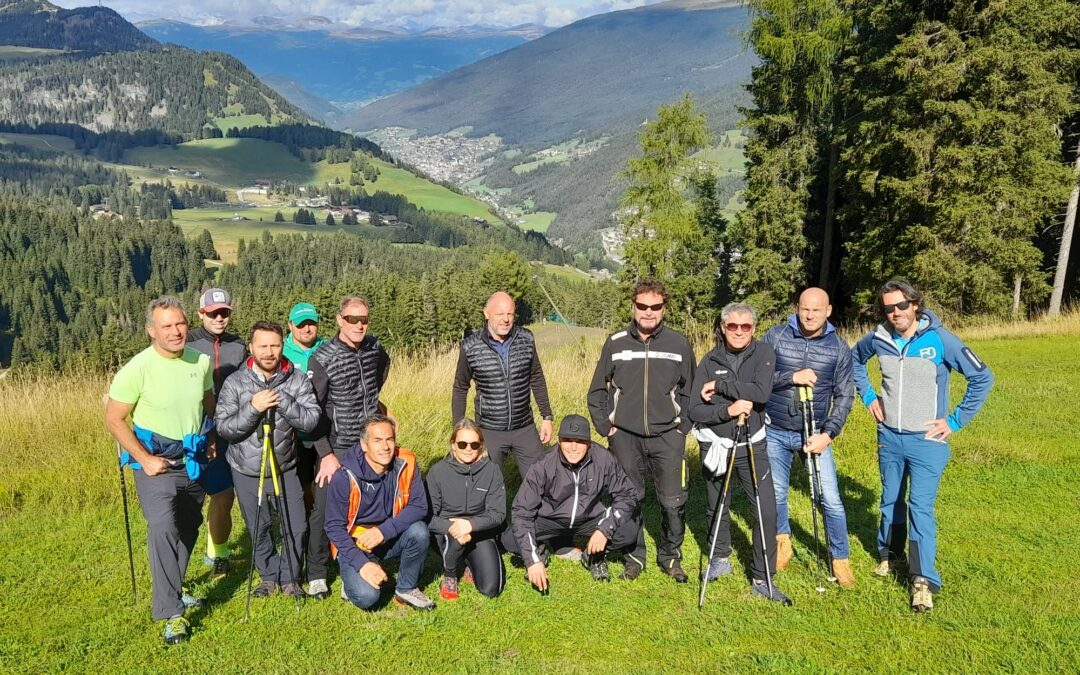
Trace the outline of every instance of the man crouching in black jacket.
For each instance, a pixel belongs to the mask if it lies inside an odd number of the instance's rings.
[[[512,537],[504,537],[504,543],[509,550],[520,553],[525,562],[529,581],[541,592],[546,592],[549,585],[546,569],[547,554],[543,543],[552,539],[570,537],[589,537],[582,561],[596,581],[610,580],[605,557],[606,551],[627,549],[636,543],[640,524],[634,515],[637,507],[636,489],[610,452],[592,441],[588,421],[580,415],[570,415],[563,420],[559,430],[559,452],[549,452],[530,468],[513,502]],[[609,495],[611,504],[606,507],[601,499],[604,494]]]

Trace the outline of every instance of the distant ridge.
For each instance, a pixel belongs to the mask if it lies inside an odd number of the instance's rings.
[[[9,45],[38,48],[69,50],[96,53],[160,49],[160,44],[140,31],[113,10],[105,7],[84,7],[72,9],[63,9],[44,0],[22,0],[7,2],[0,1],[0,45]]]

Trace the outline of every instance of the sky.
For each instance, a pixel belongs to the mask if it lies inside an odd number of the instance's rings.
[[[374,28],[414,29],[485,25],[504,27],[530,23],[553,27],[558,27],[591,15],[657,3],[661,0],[180,0],[164,3],[128,0],[53,0],[54,4],[67,8],[99,4],[112,8],[131,22],[160,18],[171,19],[199,25],[211,25],[228,21],[244,22],[255,16],[272,16],[284,19],[301,16],[322,16],[341,24]]]

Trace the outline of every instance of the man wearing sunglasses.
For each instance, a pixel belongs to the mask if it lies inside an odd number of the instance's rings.
[[[923,306],[922,296],[905,279],[892,279],[884,284],[876,296],[884,321],[855,345],[853,355],[856,389],[878,425],[878,459],[882,482],[881,515],[877,539],[879,562],[873,573],[886,577],[902,559],[905,539],[909,542],[908,568],[912,584],[911,608],[915,612],[930,612],[935,594],[943,584],[936,566],[936,522],[934,507],[940,480],[951,453],[946,438],[969,423],[985,402],[994,379],[988,367],[961,340],[944,328],[937,316]],[[949,372],[959,371],[968,384],[959,405],[949,411]],[[881,392],[872,387],[865,364],[877,355],[881,373]]]
[[[509,294],[499,291],[490,296],[484,308],[485,326],[469,335],[461,343],[452,396],[452,417],[455,422],[465,417],[467,395],[472,382],[476,381],[475,419],[483,430],[487,450],[493,462],[503,471],[506,455],[512,452],[520,475],[524,477],[532,464],[540,460],[544,455],[543,445],[551,441],[553,414],[549,400],[545,377],[537,353],[533,334],[526,328],[514,325],[516,303]],[[536,401],[542,417],[539,433],[534,421],[529,392]]]
[[[641,279],[632,288],[631,323],[628,328],[615,333],[605,341],[588,393],[588,407],[594,427],[608,439],[609,447],[636,488],[639,508],[645,497],[645,480],[647,470],[653,477],[662,517],[657,559],[661,569],[679,584],[689,580],[681,565],[681,549],[685,528],[684,513],[688,493],[685,448],[685,438],[691,424],[686,412],[690,399],[695,360],[691,345],[683,335],[662,325],[668,294],[663,284],[655,279]],[[620,578],[634,579],[643,571],[647,555],[643,530],[634,551],[626,555],[626,565]]]
[[[380,391],[389,373],[390,357],[378,339],[368,332],[370,320],[369,303],[364,297],[350,296],[342,299],[336,318],[339,331],[335,337],[318,347],[308,360],[308,370],[322,413],[320,424],[312,434],[319,457],[315,483],[315,499],[309,520],[310,536],[319,540],[308,546],[308,594],[320,600],[329,596],[326,580],[330,554],[329,543],[323,528],[326,511],[327,486],[340,465],[340,460],[359,440],[365,421],[371,416],[387,412],[380,400]]]
[[[840,498],[832,441],[841,431],[854,401],[854,391],[850,348],[828,320],[832,310],[828,295],[822,288],[805,289],[799,296],[796,309],[787,322],[771,329],[763,339],[776,351],[776,365],[771,394],[766,409],[769,419],[767,430],[768,452],[776,494],[777,516],[777,569],[785,570],[793,555],[788,506],[791,467],[795,454],[808,458],[808,453],[817,455],[825,529],[829,546],[832,573],[841,587],[852,590],[856,584],[850,566],[846,514]],[[801,412],[799,393],[801,387],[809,387],[812,392],[813,418],[816,422],[817,433],[804,440],[804,422]]]
[[[188,346],[208,356],[213,369],[214,397],[218,396],[226,379],[243,366],[247,356],[247,349],[243,338],[226,332],[231,319],[232,297],[225,289],[211,288],[201,295],[198,313],[202,326],[188,333]],[[226,459],[228,444],[225,439],[219,439],[217,456],[205,469],[200,480],[208,496],[207,521],[207,549],[204,561],[211,565],[213,578],[221,578],[228,572],[230,551],[228,544],[232,529],[231,511],[234,500],[232,472]]]

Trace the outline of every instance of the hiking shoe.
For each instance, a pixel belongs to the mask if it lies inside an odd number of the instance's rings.
[[[182,603],[187,610],[196,609],[202,607],[204,600],[201,598],[196,597],[186,592],[183,592],[181,598]]]
[[[639,577],[643,571],[643,567],[633,560],[625,562],[624,571],[617,577],[624,581],[632,581]]]
[[[466,565],[461,580],[465,583],[471,584],[475,585],[474,577],[471,569],[467,563]]]
[[[852,590],[856,588],[856,585],[851,567],[848,559],[833,559],[831,566],[832,575],[838,585],[847,590]]]
[[[610,575],[606,559],[601,553],[593,556],[583,555],[580,559],[582,566],[588,570],[594,581],[601,581],[605,582],[610,581]]]
[[[281,585],[281,593],[291,598],[297,599],[306,597],[306,594],[300,585],[295,583],[286,583]]]
[[[785,606],[792,606],[794,602],[774,584],[770,595],[768,584],[764,581],[758,580],[753,580],[751,587],[752,593],[769,600],[783,604]]]
[[[434,610],[436,606],[434,602],[427,597],[418,587],[407,591],[396,590],[394,594],[394,599],[395,603],[403,606],[407,606],[415,610],[424,611],[429,611]]]
[[[790,534],[777,534],[776,539],[777,545],[776,549],[777,553],[776,567],[778,571],[786,569],[793,556],[793,549]]]
[[[327,583],[325,579],[316,579],[309,582],[308,587],[307,594],[314,599],[321,600],[328,598],[330,593]]]
[[[885,577],[889,576],[892,570],[890,559],[884,559],[879,562],[878,565],[873,568],[872,574],[879,577]]]
[[[933,607],[933,596],[927,580],[921,577],[916,577],[912,585],[912,593],[911,608],[914,613],[927,613],[931,611]]]
[[[558,550],[555,555],[559,558],[575,562],[579,562],[587,558],[581,548],[573,547],[567,547]]]
[[[258,598],[263,598],[270,597],[276,591],[278,587],[276,582],[271,580],[263,580],[252,592],[252,596]]]
[[[176,616],[169,619],[166,623],[164,629],[164,641],[166,645],[175,645],[188,640],[190,636],[190,623],[182,616]]]
[[[445,600],[449,601],[458,599],[459,593],[458,579],[451,576],[445,575],[440,585],[440,597]]]
[[[733,569],[729,559],[725,557],[714,556],[710,561],[705,571],[707,581],[713,581],[724,575],[731,574]]]
[[[229,559],[224,557],[211,557],[205,554],[203,559],[204,565],[211,567],[211,578],[215,580],[222,578],[227,575],[230,569]]]
[[[669,560],[666,565],[662,564],[659,566],[663,572],[672,578],[678,584],[687,583],[688,577],[684,570],[682,569],[679,560]]]

